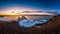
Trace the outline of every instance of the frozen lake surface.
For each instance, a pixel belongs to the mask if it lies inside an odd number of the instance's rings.
[[[37,24],[42,24],[48,21],[43,19],[44,20],[28,20],[26,19],[19,22],[20,27],[21,26],[26,27],[31,27]]]

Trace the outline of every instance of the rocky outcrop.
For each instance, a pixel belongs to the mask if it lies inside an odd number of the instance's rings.
[[[44,25],[40,28],[40,30],[41,34],[60,34],[60,15],[56,15],[58,16],[55,16],[51,19]]]

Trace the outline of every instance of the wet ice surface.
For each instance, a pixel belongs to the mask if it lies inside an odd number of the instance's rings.
[[[43,19],[44,20],[30,20],[24,19],[26,20],[23,20],[19,22],[19,26],[30,27],[34,26],[36,24],[42,24],[48,21]]]
[[[36,24],[32,21],[27,20],[23,20],[20,22],[19,23],[20,26],[29,27],[34,26]]]

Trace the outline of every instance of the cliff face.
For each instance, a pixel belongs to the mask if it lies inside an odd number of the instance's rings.
[[[60,32],[60,15],[56,15],[58,16],[55,16],[46,23],[48,24],[43,25],[40,30],[41,33],[46,34],[59,34]]]
[[[49,21],[45,24],[40,28],[39,28],[35,26],[30,28],[26,28],[18,26],[17,23],[19,23],[14,21],[10,22],[0,21],[0,34],[60,34],[60,15],[56,15],[58,16],[54,16],[52,19],[48,20]]]

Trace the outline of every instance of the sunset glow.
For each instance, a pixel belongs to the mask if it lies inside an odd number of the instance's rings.
[[[8,7],[10,8],[6,8],[2,10],[0,10],[0,15],[20,15],[21,12],[26,11],[37,11],[35,10],[39,11],[36,9],[34,9],[26,7]]]

